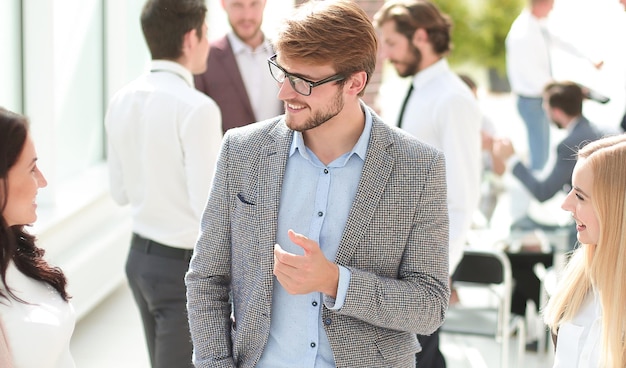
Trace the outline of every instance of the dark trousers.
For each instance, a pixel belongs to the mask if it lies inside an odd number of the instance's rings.
[[[150,240],[134,235],[131,243],[131,247],[126,264],[126,272],[130,288],[140,312],[152,368],[192,368],[192,346],[186,309],[186,288],[184,282],[184,276],[188,269],[189,258],[183,250],[164,246]]]
[[[520,252],[518,253],[507,253],[511,265],[512,277],[514,281],[514,285],[511,303],[511,313],[524,316],[526,311],[526,304],[528,300],[533,300],[537,308],[541,308],[540,301],[541,284],[534,271],[534,266],[539,263],[543,263],[546,268],[553,266],[554,253],[546,253]],[[538,223],[527,216],[517,220],[511,225],[511,231],[532,231],[536,229],[540,229],[548,233],[562,228],[558,226],[546,225]],[[568,243],[568,250],[572,250],[577,240],[577,234],[575,224],[565,226],[569,232],[567,243]]]
[[[421,352],[416,354],[416,364],[417,368],[446,368],[446,363],[443,355],[439,349],[439,329],[430,335],[417,335],[418,340],[422,348]]]
[[[522,252],[520,253],[507,253],[511,266],[511,272],[515,285],[512,293],[511,306],[511,313],[524,316],[526,312],[526,304],[528,300],[532,300],[535,304],[537,309],[541,308],[540,301],[541,283],[534,271],[534,266],[539,263],[543,263],[546,268],[552,266],[554,257],[553,253],[540,253]]]

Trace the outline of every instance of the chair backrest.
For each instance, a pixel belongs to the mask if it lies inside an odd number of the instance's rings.
[[[507,257],[500,252],[488,250],[466,250],[460,263],[452,276],[452,280],[460,282],[468,282],[482,284],[502,284],[506,282],[508,276],[510,279],[510,263]]]
[[[492,286],[497,286],[500,292],[496,293],[498,297],[498,305],[495,309],[496,331],[487,335],[495,337],[501,344],[501,366],[506,368],[509,364],[509,342],[511,327],[518,332],[518,367],[522,366],[525,330],[523,322],[519,320],[513,321],[510,312],[512,285],[513,285],[510,261],[503,251],[496,249],[479,249],[465,248],[462,260],[455,271],[452,277],[453,282],[492,289]],[[446,332],[476,335],[485,335],[483,331],[485,325],[489,324],[483,315],[471,314],[472,309],[463,307],[457,308],[453,307],[448,311],[442,331]],[[469,319],[480,326],[467,326],[453,325],[461,321],[465,321]],[[457,319],[464,314],[465,318]]]

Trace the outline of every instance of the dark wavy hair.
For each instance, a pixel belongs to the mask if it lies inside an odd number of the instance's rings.
[[[29,124],[25,117],[0,107],[0,279],[5,290],[0,289],[0,301],[11,298],[24,303],[28,302],[17,297],[6,282],[6,273],[11,259],[19,271],[30,278],[48,283],[55,288],[65,301],[70,299],[66,289],[67,281],[61,269],[56,267],[51,267],[43,258],[45,251],[35,245],[35,237],[24,230],[25,225],[19,225],[9,226],[4,216],[4,212],[8,199],[8,172],[17,161],[24,147],[28,134]]]

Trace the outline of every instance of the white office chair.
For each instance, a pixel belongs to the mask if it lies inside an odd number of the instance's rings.
[[[525,320],[521,317],[512,317],[510,312],[513,283],[511,273],[511,267],[507,257],[501,250],[480,250],[466,249],[462,260],[454,274],[453,279],[454,286],[460,290],[465,287],[480,288],[487,290],[495,296],[496,302],[494,306],[488,304],[475,306],[463,305],[463,300],[458,304],[450,307],[447,312],[442,332],[450,334],[459,334],[481,336],[495,338],[501,347],[500,355],[502,368],[509,367],[509,345],[512,332],[517,332],[518,344],[517,367],[522,367],[523,359],[525,352]]]

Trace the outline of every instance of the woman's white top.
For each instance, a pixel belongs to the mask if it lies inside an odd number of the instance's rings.
[[[74,368],[75,364],[70,352],[70,341],[75,325],[75,313],[71,304],[63,300],[57,291],[49,284],[29,278],[23,274],[10,261],[6,276],[6,283],[17,297],[28,303],[27,304],[11,299],[0,299],[0,316],[4,325],[15,368]],[[6,296],[6,291],[3,284],[0,288]]]
[[[571,321],[561,325],[558,332],[558,337],[554,363],[553,367],[574,368],[595,368],[600,367],[600,363],[602,323],[602,313],[600,301],[595,291],[590,291],[587,295],[580,309]]]

